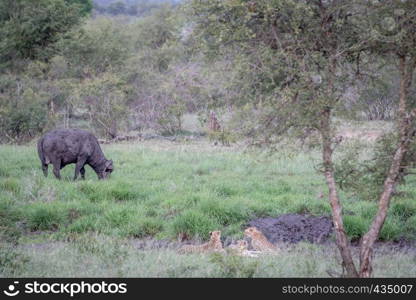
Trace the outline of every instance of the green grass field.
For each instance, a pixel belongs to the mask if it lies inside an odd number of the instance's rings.
[[[204,141],[190,143],[148,142],[102,145],[104,153],[114,161],[115,170],[109,180],[99,181],[91,168],[86,168],[86,180],[72,181],[74,164],[62,169],[63,181],[55,180],[50,166],[48,179],[43,176],[35,146],[0,146],[0,276],[124,276],[179,277],[326,276],[326,269],[340,270],[337,252],[333,247],[302,244],[286,250],[280,257],[265,257],[257,260],[235,257],[218,257],[214,255],[178,255],[171,249],[136,250],[131,241],[140,239],[165,240],[175,241],[179,235],[184,233],[197,240],[205,240],[210,230],[220,230],[226,239],[241,239],[244,225],[253,218],[268,216],[274,217],[284,213],[308,213],[314,215],[331,215],[323,177],[313,168],[320,162],[318,153],[303,153],[293,154],[284,152],[268,155],[257,152],[243,152],[234,147],[215,147]],[[414,240],[416,236],[416,197],[415,179],[410,178],[401,195],[393,200],[390,213],[380,236],[380,240],[389,241],[402,238]],[[341,194],[344,207],[347,233],[352,238],[358,238],[366,230],[377,207],[376,203]],[[376,257],[375,276],[416,276],[416,267],[409,268],[409,263],[415,266],[416,252],[402,253],[387,252]],[[324,252],[328,259],[320,261]]]

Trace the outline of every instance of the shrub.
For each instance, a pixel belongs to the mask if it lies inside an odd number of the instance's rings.
[[[220,229],[220,224],[215,219],[200,212],[191,210],[188,210],[174,219],[172,227],[174,235],[185,234],[191,237],[200,237],[205,239],[208,238],[210,230],[211,231]]]
[[[248,214],[246,210],[243,206],[236,204],[234,205],[227,202],[221,201],[208,200],[201,203],[199,207],[201,212],[205,215],[209,216],[216,219],[220,225],[227,225],[245,220],[247,218]]]
[[[20,192],[21,188],[20,181],[15,178],[6,178],[2,180],[0,180],[0,188],[11,192],[15,194],[17,194]]]
[[[16,242],[19,238],[21,234],[21,230],[16,226],[16,221],[19,219],[20,215],[17,210],[15,206],[13,201],[4,197],[0,202],[0,245],[2,241],[3,242]]]
[[[391,213],[398,216],[404,220],[406,220],[414,216],[416,216],[416,204],[412,202],[406,201],[408,202],[403,202],[399,201],[401,202],[394,202],[391,208]]]
[[[55,207],[51,206],[47,204],[40,204],[42,205],[37,205],[28,210],[27,215],[29,229],[33,231],[44,230],[56,230],[65,220],[64,214]]]
[[[362,237],[367,231],[369,227],[370,223],[370,221],[361,217],[362,216],[357,216],[345,215],[343,220],[344,222],[345,229],[348,236],[352,239],[358,239]]]
[[[220,270],[220,277],[233,278],[239,277],[246,278],[253,278],[257,270],[260,262],[256,260],[252,261],[248,261],[242,257],[233,255],[224,255],[217,253],[212,254],[210,261],[214,264],[218,266]]]
[[[158,219],[147,217],[143,218],[139,218],[136,222],[132,222],[131,225],[129,224],[130,229],[129,230],[129,234],[137,238],[143,238],[148,236],[153,237],[163,230],[163,221]]]
[[[82,233],[90,231],[98,231],[103,228],[101,227],[99,223],[99,217],[95,215],[90,215],[86,216],[82,216],[73,221],[69,226],[65,229],[67,232]]]
[[[20,97],[15,98],[11,101],[5,101],[0,104],[0,141],[15,142],[24,142],[31,139],[43,131],[48,122],[48,112],[47,99],[46,95],[38,94],[30,88],[27,88]],[[0,95],[0,101],[1,99],[1,93]]]
[[[341,189],[357,194],[361,199],[376,200],[382,190],[384,181],[390,167],[390,163],[394,154],[397,136],[394,134],[388,133],[378,139],[375,144],[372,157],[365,159],[360,159],[363,155],[363,150],[358,146],[351,147],[345,151],[337,161],[335,167],[336,180]],[[398,184],[405,184],[406,176],[410,173],[410,169],[416,166],[416,139],[414,139],[410,145],[409,149],[404,158],[399,173]]]
[[[379,239],[387,241],[392,240],[396,240],[403,236],[402,222],[399,221],[390,217],[389,216],[386,220],[380,233]]]
[[[237,141],[237,135],[230,130],[224,129],[222,129],[218,131],[209,131],[208,133],[208,137],[210,141],[219,142],[223,146],[229,146]]]
[[[407,234],[406,233],[406,237],[412,239],[412,240],[416,240],[416,214],[408,219],[407,220],[404,226],[404,230]]]

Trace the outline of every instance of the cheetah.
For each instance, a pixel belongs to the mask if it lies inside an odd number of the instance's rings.
[[[224,251],[221,240],[221,231],[214,231],[210,232],[210,241],[206,243],[199,245],[185,245],[179,249],[179,253],[193,253],[214,252],[224,252]]]
[[[258,251],[265,252],[272,252],[279,251],[279,248],[274,245],[270,242],[267,239],[263,234],[263,233],[259,231],[256,227],[250,227],[246,229],[245,228],[244,234],[249,237],[251,238],[251,244],[254,249]]]
[[[231,245],[227,248],[232,252],[237,254],[241,254],[242,253],[248,249],[248,245],[247,241],[243,240],[239,240],[234,244]]]
[[[262,252],[258,251],[248,250],[248,242],[244,240],[239,240],[235,243],[237,244],[230,245],[226,250],[227,250],[227,254],[240,256],[249,257],[258,257],[258,255]]]

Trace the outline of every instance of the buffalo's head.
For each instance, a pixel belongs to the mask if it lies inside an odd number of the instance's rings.
[[[105,160],[105,161],[101,168],[99,169],[101,169],[97,174],[99,178],[100,179],[104,179],[108,178],[113,171],[114,170],[113,165],[113,161],[111,160]]]

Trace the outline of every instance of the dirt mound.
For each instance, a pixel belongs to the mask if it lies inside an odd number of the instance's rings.
[[[290,243],[296,243],[302,241],[308,241],[314,243],[323,243],[330,237],[333,231],[333,227],[331,219],[323,216],[317,217],[308,215],[292,214],[285,214],[275,218],[261,218],[250,221],[247,225],[256,227],[273,243],[283,242]]]

